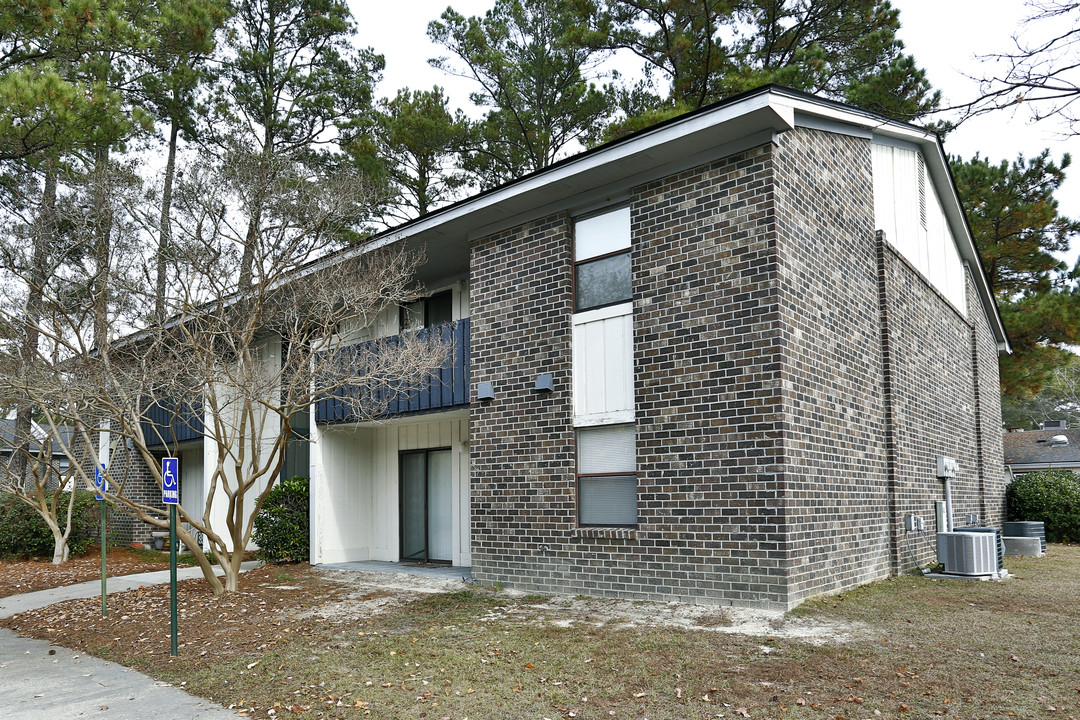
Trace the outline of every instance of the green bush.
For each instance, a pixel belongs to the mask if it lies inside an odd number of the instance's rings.
[[[12,558],[47,557],[51,558],[54,550],[54,539],[51,531],[41,515],[24,502],[11,495],[0,495],[0,557]],[[68,541],[71,556],[82,554],[98,541],[100,530],[100,512],[93,492],[77,491],[73,511],[73,526]],[[59,522],[62,528],[67,518],[68,493],[63,493],[59,501]]]
[[[1025,474],[1008,485],[1006,492],[1007,518],[1013,520],[1042,521],[1045,525],[1046,540],[1052,542],[1080,542],[1080,477],[1068,470],[1043,470]]]
[[[254,523],[253,538],[259,548],[259,558],[272,563],[308,561],[309,556],[309,481],[307,477],[295,476],[277,484],[268,494]]]

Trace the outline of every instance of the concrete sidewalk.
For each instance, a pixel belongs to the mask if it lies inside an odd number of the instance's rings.
[[[0,717],[24,720],[62,720],[89,717],[111,720],[144,720],[149,717],[167,720],[221,720],[238,717],[236,713],[188,694],[182,690],[115,663],[104,661],[38,640],[22,638],[7,630],[0,630]],[[100,596],[100,580],[0,599],[0,618],[67,600]],[[108,594],[149,585],[169,583],[168,570],[107,579]],[[202,576],[201,570],[197,567],[178,569],[178,580]],[[243,571],[258,567],[258,562],[243,563]]]
[[[5,618],[18,613],[43,607],[68,600],[101,596],[101,583],[99,579],[92,581],[46,590],[0,598],[0,618]],[[141,586],[164,584],[169,582],[170,574],[169,570],[165,570],[114,577],[109,577],[107,581],[107,594],[136,589]],[[177,574],[178,580],[203,577],[202,570],[197,567],[178,568]],[[258,561],[242,562],[242,572],[259,566]]]

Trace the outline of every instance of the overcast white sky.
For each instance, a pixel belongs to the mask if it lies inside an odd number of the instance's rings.
[[[981,76],[986,69],[976,57],[1011,48],[1011,36],[1021,30],[1020,22],[1028,12],[1020,0],[892,0],[899,9],[902,26],[900,36],[921,66],[926,69],[934,86],[945,93],[947,101],[960,102],[973,97],[978,85],[965,76]],[[445,88],[452,104],[467,109],[471,106],[467,96],[473,84],[430,68],[427,59],[442,54],[442,49],[430,43],[426,34],[427,22],[437,18],[447,6],[446,0],[413,0],[403,4],[349,0],[358,23],[360,42],[385,55],[387,67],[379,90],[380,96],[392,96],[399,87],[428,88],[437,84]],[[946,138],[946,152],[968,158],[978,152],[991,160],[1012,159],[1020,152],[1030,157],[1048,146],[1057,159],[1064,152],[1071,152],[1077,161],[1070,170],[1070,180],[1057,196],[1066,214],[1080,217],[1080,137],[1064,138],[1061,127],[1047,121],[1033,125],[1022,111],[1012,116],[1004,112],[970,121]],[[481,14],[492,5],[494,0],[453,0],[449,4],[465,16]]]

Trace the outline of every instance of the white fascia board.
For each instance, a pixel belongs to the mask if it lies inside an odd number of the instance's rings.
[[[876,115],[857,109],[825,102],[818,102],[802,96],[788,95],[778,91],[798,116],[816,119],[799,123],[808,127],[819,126],[823,120],[857,127],[870,131],[875,141],[893,145],[913,145],[922,149],[928,172],[940,199],[951,231],[958,242],[958,249],[963,259],[969,262],[975,284],[1000,352],[1011,352],[1005,331],[985,274],[951,174],[943,146],[935,133],[916,126],[888,120]]]
[[[422,222],[410,228],[410,235],[473,213],[481,209],[504,204],[519,197],[535,193],[556,184],[569,183],[587,173],[618,163],[635,160],[648,152],[682,139],[710,131],[738,120],[753,117],[753,124],[778,129],[794,128],[794,117],[789,107],[773,104],[771,94],[763,93],[736,104],[719,108],[714,111],[692,115],[684,121],[667,125],[653,131],[646,131],[633,139],[582,157],[578,161],[556,166],[549,171],[536,174],[522,181],[502,187],[469,203],[458,206],[446,213],[437,213],[426,223]]]
[[[1056,462],[1052,461],[1032,463],[1006,463],[1006,466],[1013,470],[1025,471],[1029,471],[1045,469],[1068,469],[1080,472],[1080,461],[1060,461]]]

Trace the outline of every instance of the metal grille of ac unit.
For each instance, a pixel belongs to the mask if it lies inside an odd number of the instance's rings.
[[[1004,560],[1005,548],[1004,540],[1000,530],[994,527],[978,527],[966,526],[956,529],[961,532],[973,532],[992,533],[995,538],[995,545],[997,552],[997,563],[996,568],[998,571],[1003,570],[1004,566],[1003,564]]]
[[[994,535],[989,533],[949,532],[937,533],[938,551],[938,560],[944,564],[946,573],[971,576],[997,574],[997,549]]]

